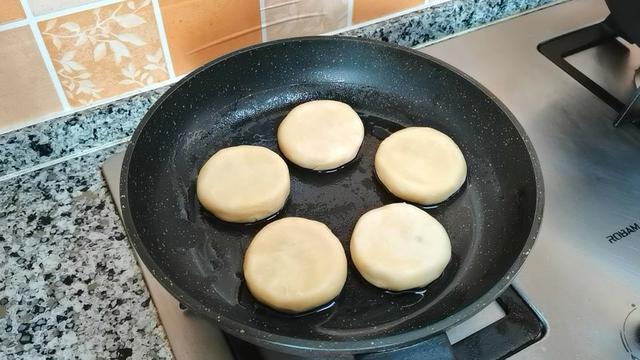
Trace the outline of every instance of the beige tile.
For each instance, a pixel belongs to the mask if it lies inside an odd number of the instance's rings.
[[[228,52],[256,43],[261,41],[259,0],[159,0],[166,34],[174,68],[175,74],[184,74]]]
[[[91,3],[96,2],[96,0],[28,0],[30,9],[34,15],[39,15],[46,14],[80,5],[83,5]]]
[[[0,0],[0,24],[6,23],[25,18],[25,15],[19,0]]]
[[[347,26],[347,15],[348,9],[347,0],[326,0],[322,1],[308,0],[265,0],[265,14],[267,26],[267,36],[268,40],[273,40],[282,38],[318,34],[341,28]]]
[[[137,0],[118,3],[41,22],[38,25],[69,103],[73,106],[80,106],[111,97],[168,79],[168,74],[161,47],[152,5],[149,0]]]
[[[353,17],[353,22],[354,24],[397,12],[409,8],[424,4],[424,0],[396,0],[392,1],[384,0],[354,0]]]
[[[29,27],[22,27],[0,32],[0,82],[0,130],[15,127],[33,120],[58,111],[62,109],[49,75],[39,52],[31,31]]]

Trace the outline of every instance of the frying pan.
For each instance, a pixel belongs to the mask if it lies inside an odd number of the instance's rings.
[[[154,276],[186,307],[213,320],[227,333],[258,345],[292,353],[319,354],[371,353],[416,344],[471,316],[495,299],[509,284],[532,248],[540,224],[543,204],[543,187],[539,164],[526,134],[508,110],[489,92],[467,76],[444,63],[415,51],[381,42],[345,37],[308,37],[264,43],[228,54],[194,71],[172,87],[150,109],[135,132],[126,153],[120,182],[125,226],[134,247]],[[362,117],[367,133],[357,158],[339,170],[322,174],[289,164],[291,176],[291,197],[277,217],[299,216],[325,222],[342,242],[349,258],[349,237],[358,217],[369,210],[399,200],[387,192],[374,176],[373,158],[380,140],[406,126],[431,126],[451,136],[464,153],[468,167],[468,178],[462,189],[445,203],[425,209],[445,226],[452,242],[452,259],[440,278],[425,288],[396,294],[376,288],[364,281],[350,262],[347,282],[341,294],[329,305],[304,315],[292,316],[273,311],[254,300],[243,283],[241,271],[244,249],[265,223],[231,224],[218,220],[201,207],[195,195],[195,181],[199,168],[216,150],[233,145],[256,144],[278,151],[275,134],[278,124],[292,107],[313,99],[333,99],[349,103]]]

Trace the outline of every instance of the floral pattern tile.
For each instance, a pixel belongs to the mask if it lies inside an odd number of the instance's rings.
[[[168,79],[168,74],[162,51],[153,10],[150,0],[130,0],[45,21],[38,24],[55,69],[69,103],[74,107],[86,105]]]
[[[13,247],[4,253],[14,252],[9,269],[27,268],[21,274],[0,273],[0,288],[11,290],[6,300],[0,299],[0,359],[78,358],[157,359],[171,356],[170,348],[128,246],[121,240],[106,238],[104,233],[124,232],[97,167],[109,156],[125,148],[120,146],[74,159],[2,182],[0,189],[0,205],[0,244]],[[147,93],[0,136],[0,176],[21,169],[56,159],[78,150],[84,151],[130,134],[144,112],[159,95],[155,89],[152,94]],[[456,0],[398,18],[352,30],[343,34],[381,40],[409,46],[440,38],[471,27],[482,26],[498,19],[551,3],[558,0],[514,0],[508,1]],[[53,254],[63,271],[43,274],[36,260]],[[0,56],[0,70],[5,65],[17,73],[5,56]],[[82,289],[85,279],[92,279],[90,292]],[[11,50],[0,38],[0,50]],[[99,267],[91,263],[92,258],[104,265]],[[16,44],[30,44],[23,37]],[[22,105],[12,102],[10,106],[18,108]],[[24,87],[33,91],[41,86]],[[0,35],[9,35],[13,31],[3,31]],[[69,253],[78,258],[70,261]],[[23,336],[26,344],[19,343]],[[23,54],[12,49],[13,54]],[[3,81],[8,77],[0,75]]]

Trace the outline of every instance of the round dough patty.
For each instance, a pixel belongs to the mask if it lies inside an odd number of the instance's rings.
[[[443,272],[451,257],[451,247],[450,240],[444,228],[436,219],[417,207],[404,203],[394,203],[370,211],[361,216],[356,225],[351,238],[350,249],[353,261],[360,274],[369,282],[378,287],[395,291],[400,291],[425,286],[439,277]]]
[[[462,152],[450,137],[434,129],[426,127],[409,127],[394,133],[381,142],[375,156],[375,170],[379,179],[390,192],[404,200],[424,205],[436,204],[445,200],[455,193],[464,183],[467,172],[467,166]]]
[[[204,165],[199,172],[197,180],[197,196],[201,204],[217,217],[225,221],[241,223],[251,222],[266,218],[280,210],[286,201],[290,191],[290,181],[288,167],[282,158],[274,152],[264,147],[245,145],[241,145],[222,149],[215,153]]]
[[[247,285],[253,296],[261,302],[277,310],[288,312],[303,312],[324,304],[336,297],[340,292],[346,280],[347,270],[347,262],[343,247],[338,239],[326,225],[316,221],[295,217],[289,217],[272,222],[259,231],[250,244],[245,254],[243,269]]]
[[[341,102],[329,100],[317,100],[301,104],[292,109],[278,127],[277,135],[279,147],[286,158],[301,167],[314,170],[329,170],[337,168],[347,163],[356,157],[364,137],[364,126],[358,114],[348,105]]]

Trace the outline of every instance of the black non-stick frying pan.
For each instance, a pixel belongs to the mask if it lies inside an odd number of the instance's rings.
[[[395,348],[419,342],[473,315],[497,297],[509,284],[532,247],[541,221],[543,188],[540,170],[531,144],[517,121],[493,95],[462,73],[422,53],[380,42],[344,37],[308,37],[261,44],[229,54],[198,69],[171,88],[151,108],[136,131],[126,152],[121,181],[122,203],[126,228],[135,249],[156,278],[185,306],[216,321],[222,329],[249,342],[290,352],[364,353]],[[431,126],[451,136],[463,151],[468,165],[468,178],[462,189],[444,204],[423,209],[438,219],[448,231],[452,242],[452,260],[440,278],[425,288],[401,293],[384,292],[363,280],[350,262],[347,283],[339,296],[325,308],[300,316],[284,315],[259,304],[248,292],[241,273],[244,249],[263,224],[235,225],[219,221],[200,206],[194,193],[197,171],[211,155],[221,148],[242,144],[257,144],[278,151],[275,132],[280,121],[293,106],[314,99],[334,99],[348,103],[362,116],[367,134],[357,159],[337,171],[323,174],[291,165],[291,197],[277,217],[300,216],[324,222],[340,238],[349,257],[349,238],[357,218],[368,210],[400,200],[389,194],[376,180],[373,169],[373,157],[381,139],[406,126]]]

